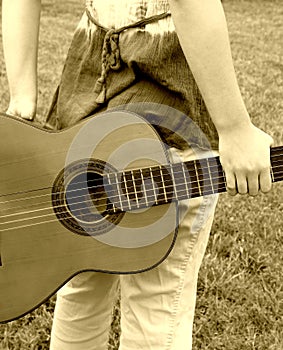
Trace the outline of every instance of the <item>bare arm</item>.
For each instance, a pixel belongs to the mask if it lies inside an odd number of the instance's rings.
[[[235,188],[238,188],[239,193],[248,193],[255,196],[260,188],[264,193],[271,189],[270,164],[270,146],[273,139],[252,124],[241,95],[233,65],[227,27],[226,20],[220,0],[170,0],[170,7],[178,36],[185,55],[202,94],[209,112],[219,134],[219,146],[220,158],[225,171],[230,194],[236,194]]]
[[[11,114],[20,116],[28,119],[32,119],[36,113],[37,95],[37,60],[38,42],[41,0],[2,0],[2,18],[3,40],[4,53],[10,92],[10,104],[7,112]]]

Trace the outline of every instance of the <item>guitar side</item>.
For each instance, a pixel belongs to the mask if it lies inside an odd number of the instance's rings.
[[[28,123],[14,118],[0,117],[0,130],[5,130],[0,141],[0,179],[0,229],[1,250],[0,281],[0,322],[5,322],[20,317],[41,304],[73,276],[83,271],[91,270],[112,273],[135,273],[147,270],[157,265],[166,258],[173,246],[176,236],[177,207],[174,203],[126,213],[117,224],[112,224],[106,233],[102,232],[91,235],[83,235],[72,231],[61,223],[55,213],[52,192],[59,173],[72,161],[74,156],[80,158],[85,151],[82,147],[75,146],[78,134],[92,132],[87,120],[75,126],[60,132],[51,132],[32,126]],[[97,118],[99,133],[106,136],[101,138],[92,151],[91,158],[109,162],[119,170],[125,167],[129,169],[139,166],[148,166],[168,161],[158,137],[152,127],[138,117],[130,126],[127,119],[120,126],[116,114],[105,119]],[[172,228],[171,232],[154,240],[141,242],[135,247],[132,242],[128,243],[129,231],[137,231],[148,236],[150,228],[156,227],[156,222],[161,233],[168,230],[168,223]],[[153,159],[151,153],[142,155],[145,147],[134,149],[136,137],[145,140],[151,140],[157,147],[149,151],[157,154],[157,158]],[[111,237],[126,232],[124,241],[111,243]],[[129,147],[122,162],[120,158],[122,152],[124,155],[128,145]],[[141,153],[138,158],[135,153]],[[83,134],[86,141],[87,135]]]

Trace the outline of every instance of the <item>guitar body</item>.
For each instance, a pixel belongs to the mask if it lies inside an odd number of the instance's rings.
[[[155,130],[145,119],[133,113],[124,111],[113,111],[103,113],[60,132],[52,132],[35,126],[28,122],[4,115],[0,119],[0,129],[2,133],[0,141],[0,322],[6,322],[22,316],[41,304],[76,274],[85,271],[125,274],[142,272],[155,267],[165,259],[173,248],[177,236],[178,208],[177,204],[180,200],[226,192],[226,179],[218,157],[198,155],[195,160],[171,164],[165,147]],[[283,146],[271,147],[271,177],[273,182],[283,181]],[[190,122],[186,132],[182,137],[189,144],[188,134],[195,136],[195,128]],[[172,123],[183,124],[184,120],[178,119],[174,110]],[[169,124],[164,127],[170,130],[171,118],[165,118]]]
[[[169,253],[176,239],[177,211],[176,202],[158,206],[150,205],[146,208],[137,206],[132,211],[122,210],[126,200],[127,208],[131,207],[131,201],[136,204],[149,201],[142,196],[146,188],[146,180],[140,188],[140,197],[135,196],[124,198],[128,189],[118,186],[115,192],[121,202],[114,204],[109,214],[105,215],[105,209],[109,204],[104,196],[98,198],[88,189],[83,191],[78,184],[83,183],[89,185],[113,177],[113,172],[118,170],[119,176],[125,175],[122,171],[168,163],[168,159],[164,148],[154,129],[141,118],[133,114],[121,112],[103,114],[60,132],[52,132],[33,126],[28,122],[4,116],[0,118],[0,127],[2,131],[0,142],[0,265],[0,322],[8,321],[21,316],[35,308],[48,298],[73,276],[83,271],[91,270],[112,273],[135,273],[147,270],[159,264]],[[86,204],[78,208],[86,197]],[[85,173],[90,173],[90,178],[85,179]],[[78,190],[78,196],[69,195]],[[106,171],[107,176],[102,177]]]

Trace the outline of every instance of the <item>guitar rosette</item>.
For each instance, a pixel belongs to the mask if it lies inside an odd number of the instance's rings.
[[[179,111],[164,105],[149,103],[137,103],[117,107],[86,120],[75,136],[70,146],[63,169],[54,184],[54,198],[58,208],[64,207],[63,214],[59,210],[55,213],[60,218],[60,222],[74,233],[92,237],[105,244],[125,248],[137,248],[153,244],[161,240],[173,231],[176,231],[179,223],[190,209],[189,199],[196,196],[203,197],[198,213],[194,217],[191,233],[195,234],[208,218],[216,202],[216,196],[204,196],[203,190],[210,179],[203,175],[207,173],[207,163],[200,160],[213,155],[209,143],[199,128],[186,116]],[[172,144],[172,139],[182,142],[182,151]],[[197,159],[197,175],[192,167],[192,158]],[[60,193],[60,198],[56,198],[56,193]]]

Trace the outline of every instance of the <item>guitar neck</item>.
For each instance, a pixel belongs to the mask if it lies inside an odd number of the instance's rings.
[[[185,162],[184,165],[186,166],[187,174],[189,174],[189,178],[186,178],[186,184],[190,184],[191,190],[187,198],[190,198],[225,192],[227,191],[225,174],[221,165],[219,157],[213,157],[209,158],[201,159],[198,160]],[[277,182],[283,180],[283,146],[271,148],[271,174],[272,182]]]
[[[111,199],[114,203],[118,203],[117,208],[114,208],[114,212],[122,210],[125,211],[138,209],[155,205],[159,205],[181,200],[220,193],[227,192],[225,175],[218,156],[179,163],[175,163],[164,166],[156,166],[145,168],[126,171],[108,175],[106,186],[111,186],[111,192],[116,194]],[[283,181],[283,146],[271,148],[271,172],[272,182]]]

